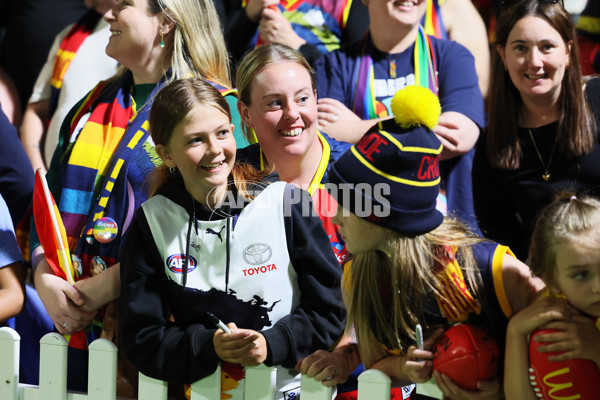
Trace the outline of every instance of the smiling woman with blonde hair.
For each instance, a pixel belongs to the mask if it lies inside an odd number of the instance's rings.
[[[64,222],[71,254],[82,267],[82,273],[73,286],[55,275],[45,258],[34,231],[32,235],[32,260],[35,286],[59,333],[72,336],[85,329],[88,336],[87,340],[80,340],[75,348],[70,347],[70,354],[78,360],[69,363],[69,388],[87,390],[87,342],[99,335],[104,324],[105,306],[120,296],[120,249],[135,210],[148,196],[144,185],[147,176],[159,163],[150,134],[148,116],[154,96],[166,82],[193,75],[206,80],[234,104],[237,100],[229,79],[228,57],[216,12],[211,0],[125,0],[115,5],[103,15],[110,26],[111,35],[105,52],[123,66],[115,78],[101,82],[71,110],[62,126],[60,141],[46,176]],[[107,236],[100,232],[104,226],[114,227]]]
[[[239,94],[238,108],[247,134],[255,136],[258,143],[241,150],[238,157],[259,169],[272,168],[277,172],[282,180],[295,185],[309,192],[313,198],[315,210],[319,213],[335,254],[341,264],[347,261],[348,255],[344,244],[331,220],[335,210],[335,203],[324,188],[330,164],[349,148],[350,144],[334,140],[318,129],[315,74],[302,54],[287,46],[275,43],[260,46],[247,54],[239,64],[236,75],[236,84]]]

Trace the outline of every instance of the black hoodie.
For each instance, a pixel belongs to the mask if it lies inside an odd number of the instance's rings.
[[[290,313],[271,324],[258,321],[255,315],[243,309],[231,310],[231,295],[235,296],[235,290],[227,287],[202,290],[183,285],[169,277],[169,265],[160,252],[150,227],[144,207],[140,207],[133,219],[121,253],[121,276],[120,329],[122,347],[129,360],[145,375],[161,380],[179,383],[192,383],[213,373],[219,361],[212,340],[216,328],[206,312],[214,313],[226,323],[235,322],[238,327],[260,331],[268,343],[268,355],[265,364],[293,368],[297,360],[317,350],[330,348],[343,332],[345,314],[341,297],[340,281],[342,273],[317,215],[306,216],[308,203],[312,209],[310,194],[286,183],[282,203],[288,212],[284,214],[284,232],[260,232],[265,235],[284,235],[290,262],[297,277],[297,293],[289,292],[289,297],[298,299],[297,306]],[[169,207],[162,207],[160,213],[182,208],[186,215],[185,230],[189,233],[181,241],[180,253],[190,255],[190,236],[190,231],[197,231],[197,223],[227,219],[228,228],[209,236],[213,239],[217,233],[229,252],[231,234],[236,231],[236,217],[249,203],[244,204],[240,208],[224,206],[216,210],[211,210],[194,201],[181,182],[164,186],[157,196],[162,196],[161,203],[167,202]],[[266,276],[247,281],[255,285],[262,285],[261,290],[278,287],[279,281],[271,281]],[[229,255],[227,255],[226,276],[229,280]],[[208,267],[222,270],[222,264]],[[198,262],[198,268],[207,268]],[[184,270],[192,271],[193,265]]]

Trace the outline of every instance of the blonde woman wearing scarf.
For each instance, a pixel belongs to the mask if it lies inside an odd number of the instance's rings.
[[[72,286],[53,273],[34,234],[32,240],[35,285],[58,333],[80,337],[84,328],[87,337],[69,347],[80,356],[80,363],[70,363],[68,387],[86,391],[87,343],[97,335],[104,316],[104,306],[118,298],[120,286],[120,246],[136,207],[147,198],[144,186],[145,176],[156,167],[158,160],[149,133],[147,117],[154,94],[164,82],[193,75],[204,77],[235,105],[236,97],[230,88],[228,58],[217,15],[212,2],[204,0],[131,0],[119,2],[103,16],[110,25],[111,36],[105,51],[123,66],[122,73],[112,80],[100,83],[68,115],[61,130],[61,140],[53,158],[47,177],[64,222],[71,252],[82,267],[77,280]]]

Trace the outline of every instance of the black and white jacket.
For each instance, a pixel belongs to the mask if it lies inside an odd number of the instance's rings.
[[[150,377],[171,382],[191,383],[214,372],[219,361],[212,342],[216,327],[206,312],[213,313],[226,323],[234,322],[238,327],[260,331],[268,342],[268,355],[265,365],[279,365],[277,376],[278,398],[283,398],[282,391],[299,385],[299,378],[293,368],[299,359],[317,350],[330,348],[343,331],[345,318],[340,289],[341,271],[319,218],[312,210],[312,202],[309,194],[283,181],[252,187],[258,195],[250,202],[240,202],[234,189],[219,209],[211,210],[194,201],[181,183],[168,185],[138,209],[130,227],[121,255],[121,279],[120,322],[121,343],[126,355],[139,370]],[[239,379],[231,393],[235,399],[243,384]]]

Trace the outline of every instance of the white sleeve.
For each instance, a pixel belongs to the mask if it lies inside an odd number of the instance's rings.
[[[38,76],[33,88],[33,90],[28,103],[33,103],[49,99],[51,92],[51,78],[54,64],[57,52],[62,41],[73,25],[74,24],[69,24],[56,35],[53,43],[48,54],[48,57]]]

